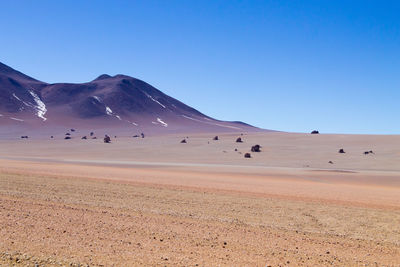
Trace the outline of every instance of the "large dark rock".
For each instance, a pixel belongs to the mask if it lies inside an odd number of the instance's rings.
[[[110,143],[111,142],[111,138],[107,135],[105,135],[104,139],[104,143]]]
[[[238,137],[236,140],[237,143],[242,143],[243,141],[241,137]]]
[[[184,139],[179,143],[187,143],[186,139]]]
[[[310,133],[313,134],[319,134],[319,131],[315,130],[314,130]]]
[[[347,153],[343,150],[345,149],[341,149],[337,152],[340,153]]]
[[[251,158],[251,154],[249,153],[245,153],[244,156],[246,158]]]
[[[261,149],[261,146],[257,144],[257,145],[252,146],[251,151],[254,152],[261,152],[260,147]]]
[[[215,140],[219,140],[219,138],[220,137],[216,136],[212,139]]]

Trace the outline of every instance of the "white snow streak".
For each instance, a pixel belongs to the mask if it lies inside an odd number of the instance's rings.
[[[164,108],[166,108],[165,105],[162,104],[151,96],[145,92],[144,93],[145,95],[153,101],[155,102]]]
[[[162,126],[167,127],[168,127],[168,124],[163,121],[159,118],[157,118],[157,120],[160,124],[161,123]]]
[[[16,93],[13,93],[13,96],[18,100],[22,102],[23,101],[14,94]]]
[[[112,116],[113,114],[112,109],[111,111],[111,107],[110,109],[107,105],[106,107],[106,111],[107,115],[108,115]]]
[[[100,98],[96,96],[93,96],[93,98],[95,98],[98,102],[102,102]]]
[[[100,97],[96,96],[92,96],[94,99],[100,103],[101,103],[105,106],[106,114],[110,116],[113,116],[120,120],[122,120],[120,116],[116,114],[113,113],[112,109],[104,104]]]
[[[10,117],[10,119],[18,121],[24,121],[24,120],[12,117]]]
[[[44,116],[47,111],[46,105],[44,103],[38,96],[38,95],[31,90],[29,90],[29,93],[33,96],[34,100],[35,101],[37,105],[36,104],[35,108],[37,112],[37,116],[43,119],[43,121],[46,121],[48,119],[44,117]]]

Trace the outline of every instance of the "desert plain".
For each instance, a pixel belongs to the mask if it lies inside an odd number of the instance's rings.
[[[112,137],[111,144],[105,144],[101,138],[81,140],[79,129],[69,141],[61,136],[21,139],[16,137],[0,140],[0,266],[257,266],[400,266],[400,136],[307,134],[272,132],[263,133],[183,134],[158,135],[136,138],[125,136]],[[250,147],[256,144],[261,145],[261,152],[251,152]],[[243,158],[246,152],[250,151],[252,158]],[[235,143],[237,137],[242,137],[243,143]],[[365,156],[364,151],[374,151]],[[212,140],[216,134],[220,140]],[[339,149],[344,149],[345,153],[338,153]],[[179,143],[186,138],[187,144]]]

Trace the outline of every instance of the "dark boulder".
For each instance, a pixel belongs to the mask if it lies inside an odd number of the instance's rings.
[[[313,134],[319,134],[319,131],[315,130],[314,130],[310,133]]]
[[[28,139],[30,137],[26,136],[21,136],[22,139]]]
[[[80,139],[86,140],[87,138],[87,136],[84,136]]]
[[[75,132],[75,129],[71,128],[70,130],[71,132]]]
[[[104,143],[110,143],[111,142],[111,138],[107,135],[105,135],[104,139]]]
[[[241,137],[239,137],[236,139],[236,143],[242,143],[243,141]]]
[[[93,136],[94,134],[94,132],[90,132],[90,136]]]
[[[67,136],[63,139],[68,140],[72,138],[69,136]]]
[[[184,139],[179,143],[187,143],[186,139]]]
[[[144,133],[141,133],[141,137],[144,138],[145,137]]]
[[[212,139],[215,140],[219,140],[219,138],[220,137],[216,136]]]
[[[67,132],[65,135],[68,136],[72,135],[71,134]]]
[[[327,162],[330,164],[333,164],[333,162],[331,161]]]
[[[261,146],[257,144],[257,145],[252,146],[251,151],[254,152],[261,152],[260,147],[261,149]]]
[[[134,135],[133,138],[138,138],[140,136],[138,135]]]
[[[347,153],[343,150],[345,149],[341,149],[337,152],[340,153]]]
[[[251,158],[251,154],[249,153],[245,153],[244,156],[246,158]]]

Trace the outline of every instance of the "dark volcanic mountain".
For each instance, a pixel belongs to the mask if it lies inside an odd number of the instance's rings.
[[[79,84],[63,83],[49,84],[36,80],[0,63],[0,133],[14,133],[31,129],[48,132],[54,131],[54,129],[76,128],[83,129],[102,129],[106,131],[133,133],[140,131],[146,131],[151,133],[164,132],[196,132],[257,131],[261,129],[239,122],[231,122],[219,121],[209,117],[173,98],[165,94],[143,81],[124,75],[111,76],[104,74],[90,82]]]

